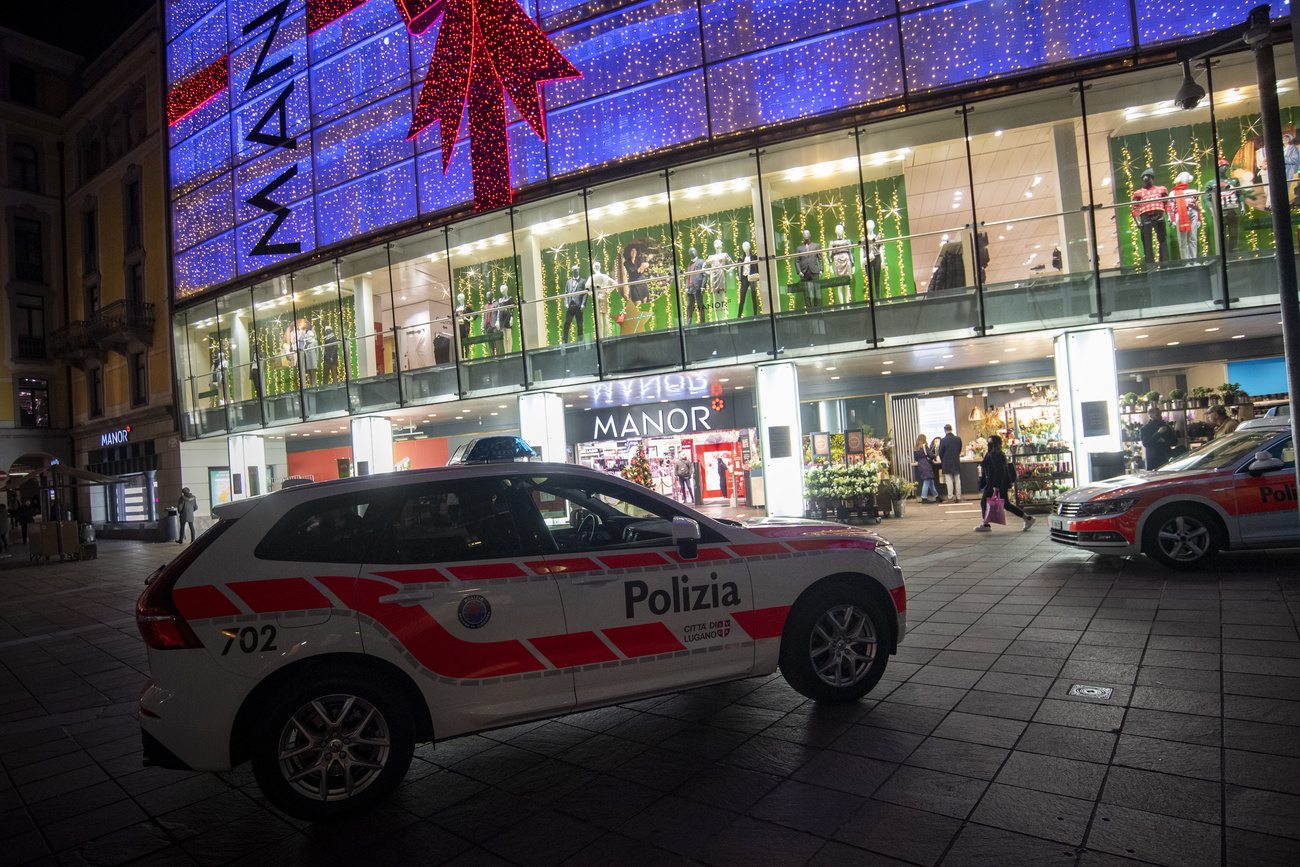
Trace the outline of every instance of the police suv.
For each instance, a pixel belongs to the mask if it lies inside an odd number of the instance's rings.
[[[416,742],[442,740],[482,730],[780,670],[795,690],[819,702],[855,701],[876,686],[906,629],[906,592],[894,549],[875,533],[822,522],[766,519],[746,524],[713,520],[634,484],[574,465],[475,459],[482,454],[513,456],[528,447],[481,441],[449,467],[326,482],[216,507],[217,523],[149,581],[137,605],[137,622],[149,650],[151,681],[139,703],[146,765],[221,772],[247,760],[270,801],[291,815],[314,821],[354,812],[387,796],[406,774]]]

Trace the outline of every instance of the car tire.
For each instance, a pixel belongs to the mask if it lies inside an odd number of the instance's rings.
[[[1191,505],[1162,510],[1148,520],[1143,533],[1143,552],[1154,561],[1168,568],[1183,571],[1197,570],[1207,563],[1217,554],[1221,544],[1219,526],[1213,515],[1206,510]]]
[[[887,664],[889,639],[888,622],[879,605],[864,588],[845,581],[834,581],[813,588],[797,602],[788,619],[783,633],[779,665],[784,678],[799,693],[818,702],[837,703],[855,701],[871,690],[881,679]]]
[[[401,691],[379,678],[343,675],[324,676],[275,698],[263,710],[253,732],[250,756],[255,779],[270,802],[291,816],[311,821],[335,818],[365,810],[390,794],[405,776],[414,752],[414,729],[411,711],[399,697]]]

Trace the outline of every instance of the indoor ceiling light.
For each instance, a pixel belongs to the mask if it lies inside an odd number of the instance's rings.
[[[977,421],[982,420],[983,416],[981,411],[978,406],[971,410],[968,421]]]

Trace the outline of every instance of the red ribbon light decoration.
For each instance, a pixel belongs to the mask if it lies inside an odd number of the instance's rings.
[[[411,34],[419,35],[441,17],[442,21],[429,69],[418,99],[407,138],[412,138],[435,121],[440,123],[443,171],[447,173],[466,108],[469,116],[470,152],[476,212],[510,205],[512,194],[504,96],[508,92],[515,107],[542,140],[546,138],[544,113],[541,106],[540,87],[543,82],[578,77],[582,74],[562,55],[515,0],[395,0]]]

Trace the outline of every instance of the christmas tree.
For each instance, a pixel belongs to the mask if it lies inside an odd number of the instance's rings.
[[[652,473],[643,446],[638,446],[630,462],[622,471],[622,476],[628,480],[649,488],[653,487]]]

